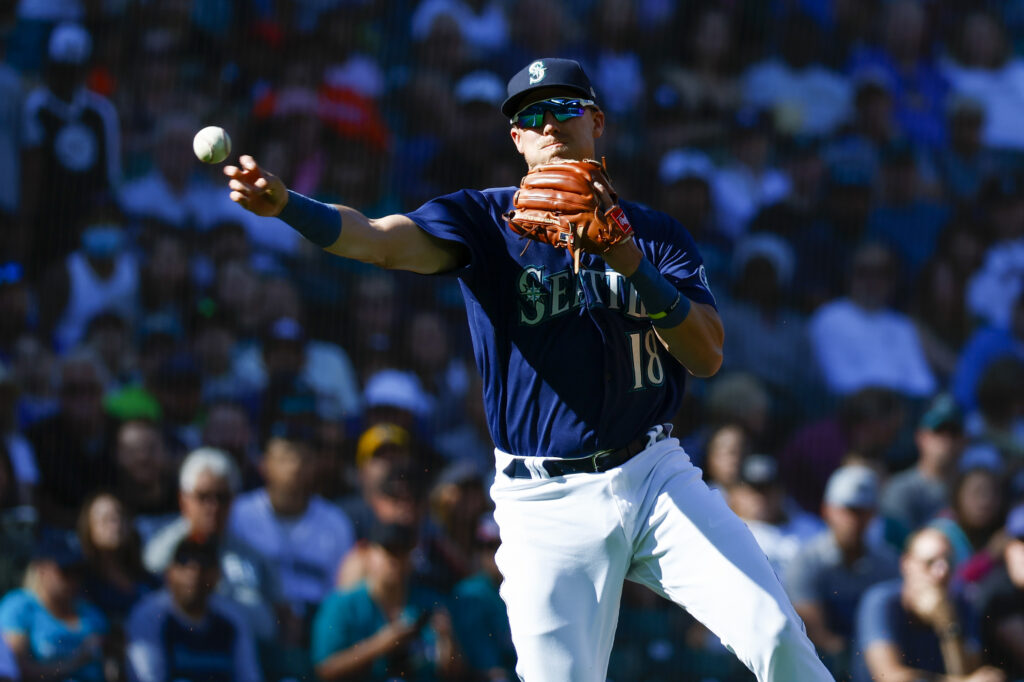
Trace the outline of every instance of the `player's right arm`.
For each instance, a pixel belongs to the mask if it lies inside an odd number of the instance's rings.
[[[339,232],[333,241],[324,241],[318,245],[328,252],[388,269],[406,270],[423,274],[431,274],[451,270],[465,263],[466,253],[457,243],[437,238],[423,230],[405,215],[396,214],[377,219],[370,219],[354,208],[338,205],[332,205],[337,214]],[[286,217],[294,214],[295,205],[291,211],[285,211],[288,201],[311,201],[303,197],[289,194],[283,181],[259,167],[251,156],[243,155],[240,159],[240,167],[226,166],[223,173],[229,177],[230,198],[255,214],[268,217]],[[335,216],[322,211],[317,211],[309,218],[318,234],[333,234]],[[293,221],[285,221],[298,229]]]

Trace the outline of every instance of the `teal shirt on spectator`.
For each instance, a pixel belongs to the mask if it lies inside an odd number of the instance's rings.
[[[455,632],[461,648],[471,667],[476,671],[486,671],[501,667],[513,680],[516,660],[506,608],[492,579],[484,573],[478,573],[458,583],[453,590],[452,616]]]
[[[370,596],[367,584],[363,582],[349,590],[332,592],[320,605],[313,624],[311,654],[314,665],[318,665],[337,652],[344,650],[372,636],[389,623],[387,618]],[[374,660],[367,676],[359,679],[378,681],[391,680],[404,670],[404,679],[419,682],[431,682],[436,679],[436,633],[426,625],[407,647],[400,663],[392,657],[381,657]],[[401,617],[414,621],[423,612],[447,607],[441,596],[430,590],[413,585],[409,589],[406,606]]]
[[[107,633],[108,624],[104,615],[96,608],[83,600],[75,601],[75,610],[79,619],[79,626],[73,629],[50,614],[34,594],[26,589],[18,589],[7,594],[0,603],[0,635],[22,635],[28,638],[32,657],[42,664],[68,659],[73,654],[88,636]],[[69,672],[67,679],[76,682],[103,682],[104,678],[101,662],[97,659],[80,668]]]

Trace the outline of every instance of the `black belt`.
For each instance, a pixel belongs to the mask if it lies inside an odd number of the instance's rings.
[[[672,425],[664,425],[657,433],[647,432],[638,437],[625,446],[616,450],[602,451],[586,457],[567,459],[541,459],[539,463],[551,478],[578,473],[600,473],[621,465],[654,443],[669,437]],[[514,457],[502,471],[510,478],[533,478],[538,477],[527,464],[527,460],[535,458]]]

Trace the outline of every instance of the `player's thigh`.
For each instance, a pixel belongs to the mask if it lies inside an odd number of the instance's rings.
[[[630,544],[623,532],[615,503],[598,475],[580,474],[563,479],[535,482],[497,480],[491,489],[502,542],[495,559],[503,577],[500,593],[507,606],[512,635],[518,658],[517,672],[528,682],[603,682],[616,626],[622,585],[629,562]]]
[[[780,641],[805,639],[801,624],[772,568],[747,527],[730,509],[718,491],[710,489],[701,479],[699,470],[682,457],[663,459],[654,477],[662,479],[643,514],[650,521],[635,541],[636,552],[628,577],[647,586],[685,608],[712,631],[756,673],[771,668]],[[806,655],[800,642],[800,656]]]

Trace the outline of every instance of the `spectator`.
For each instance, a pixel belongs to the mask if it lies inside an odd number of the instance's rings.
[[[891,252],[882,245],[866,244],[854,253],[847,297],[825,304],[815,312],[810,321],[810,334],[813,351],[829,390],[838,395],[847,395],[866,386],[884,386],[913,397],[927,396],[935,390],[935,379],[928,365],[916,330],[907,316],[889,307],[895,281],[895,265]]]
[[[969,608],[962,600],[950,593],[953,561],[953,549],[946,537],[939,530],[926,528],[912,535],[900,560],[900,579],[876,584],[864,594],[857,611],[857,650],[861,655],[855,658],[854,682],[867,682],[873,679],[916,679],[923,676],[942,676],[946,679],[967,682],[1002,682],[1006,677],[996,669],[978,666],[978,642]]]
[[[0,446],[7,454],[12,471],[12,478],[7,482],[15,496],[17,501],[26,504],[31,504],[35,494],[35,489],[39,482],[39,473],[34,451],[30,442],[17,426],[17,408],[19,387],[12,371],[0,361]]]
[[[982,144],[982,132],[986,117],[984,105],[968,95],[954,94],[950,98],[946,108],[947,126],[949,133],[949,144],[937,150],[935,157],[936,169],[944,191],[954,203],[968,204],[976,198],[985,182],[999,172],[1000,162],[999,154]]]
[[[22,128],[21,120],[24,96],[25,95],[20,76],[13,66],[5,61],[0,66],[0,115],[0,178],[4,179],[0,193],[0,212],[12,216],[18,214],[20,195],[20,136]],[[22,259],[26,257],[26,253],[13,250],[8,253],[16,254],[17,258]],[[3,54],[8,38],[0,41],[0,56]]]
[[[177,510],[174,477],[175,464],[171,458],[157,423],[145,420],[130,420],[121,423],[117,431],[116,451],[117,473],[117,498],[134,520],[134,532],[138,533],[142,541],[146,541],[165,525],[173,521]]]
[[[80,590],[84,559],[75,537],[58,531],[42,537],[35,550],[25,578],[25,588],[8,592],[0,602],[0,634],[15,655],[23,677],[27,680],[72,678],[84,682],[103,682],[105,678],[103,667],[103,643],[108,630],[108,621],[101,611],[80,596]]]
[[[741,464],[746,456],[750,454],[752,445],[745,429],[740,423],[726,422],[712,429],[709,434],[702,464],[705,480],[708,484],[726,492],[739,481]]]
[[[38,492],[38,506],[42,523],[69,529],[73,528],[80,508],[88,495],[101,488],[113,488],[116,484],[116,462],[113,455],[114,433],[113,423],[103,411],[102,394],[106,379],[102,365],[95,355],[88,351],[79,351],[63,358],[60,371],[60,407],[56,414],[35,424],[26,434],[35,451],[40,473],[40,486]]]
[[[876,71],[891,82],[894,99],[894,114],[903,132],[916,144],[933,148],[943,143],[945,138],[943,108],[949,85],[928,52],[931,46],[928,34],[927,16],[923,4],[915,0],[898,0],[887,5],[883,21],[883,45],[879,47],[868,47],[855,51],[850,60],[849,71],[855,75],[868,71]]]
[[[984,114],[983,142],[986,146],[1001,149],[1024,150],[1024,137],[1017,122],[1016,113],[1024,104],[1024,61],[1014,55],[1002,25],[997,16],[990,11],[976,10],[971,12],[958,24],[958,34],[950,46],[952,59],[944,64],[944,72],[955,92],[973,98],[982,105]]]
[[[783,131],[791,134],[826,135],[831,133],[847,120],[852,98],[852,87],[847,79],[831,70],[822,63],[821,29],[810,15],[799,13],[784,17],[779,56],[766,59],[754,64],[744,75],[744,102],[773,111],[775,119],[782,122]]]
[[[111,382],[106,390],[116,390],[137,381],[137,358],[131,319],[112,309],[108,309],[93,316],[87,324],[83,338],[83,345],[95,351],[103,363]]]
[[[776,407],[800,404],[787,414],[776,413],[775,418],[789,424],[815,402],[815,394],[820,392],[820,381],[813,364],[806,362],[811,353],[806,317],[788,304],[795,262],[793,251],[782,238],[770,233],[753,233],[738,242],[733,262],[736,275],[731,298],[723,298],[719,305],[723,327],[730,340],[730,352],[723,362],[723,369],[749,372],[763,381],[771,393]]]
[[[897,255],[902,265],[901,269],[911,277],[916,276],[930,255],[934,252],[937,238],[949,217],[948,207],[923,195],[924,185],[921,163],[914,149],[907,140],[897,139],[889,142],[882,150],[881,165],[880,202],[873,208],[869,219],[867,237],[887,244]]]
[[[223,451],[231,457],[241,474],[241,489],[246,491],[262,486],[262,478],[258,469],[259,454],[257,448],[257,441],[249,415],[241,404],[221,401],[206,404],[206,417],[202,433],[202,445]]]
[[[1005,671],[1010,679],[1024,679],[1024,633],[1019,626],[1024,614],[1024,505],[1018,505],[1008,514],[1005,530],[1008,537],[1003,553],[1003,563],[984,581],[979,599],[979,610],[981,617],[981,641],[985,662],[1000,668]]]
[[[480,469],[473,462],[463,461],[450,464],[439,472],[429,495],[430,513],[423,544],[430,572],[420,577],[441,593],[449,593],[458,581],[469,576],[475,568],[475,534],[479,518],[491,508]]]
[[[886,549],[871,547],[867,537],[867,531],[875,516],[878,502],[879,481],[876,472],[864,466],[846,465],[832,474],[826,488],[822,511],[828,530],[808,541],[793,558],[784,577],[786,587],[798,613],[804,621],[809,636],[828,664],[831,671],[840,679],[849,679],[856,610],[861,595],[872,585],[898,576],[898,558]]]
[[[957,273],[955,262],[937,255],[927,263],[914,285],[914,295],[911,304],[911,314],[929,364],[936,374],[941,384],[946,385],[955,372],[961,350],[966,342],[971,331],[972,323],[966,311],[965,298],[966,280]]]
[[[167,230],[158,230],[150,234],[138,282],[141,314],[146,315],[163,315],[173,319],[183,328],[189,323],[187,312],[192,309],[195,297],[189,271],[189,255],[184,235]]]
[[[414,373],[393,369],[384,369],[372,375],[366,382],[363,395],[363,400],[365,407],[364,420],[367,425],[382,423],[391,423],[399,426],[412,433],[424,434],[430,423],[436,407],[432,397],[425,392],[419,379]]]
[[[958,476],[951,493],[951,506],[928,525],[946,534],[954,551],[954,576],[959,584],[975,585],[985,577],[1002,557],[1002,549],[1005,539],[1001,531],[1005,520],[1007,503],[1004,482],[1001,473],[986,466],[968,465]]]
[[[215,593],[220,574],[217,543],[186,538],[180,541],[165,572],[165,588],[146,596],[132,612],[126,629],[128,637],[127,656],[131,679],[141,682],[157,682],[174,679],[223,679],[260,681],[262,677],[250,624]]]
[[[494,0],[428,0],[418,5],[411,19],[411,37],[418,41],[426,39],[433,29],[438,17],[445,16],[453,20],[459,34],[478,57],[482,58],[500,51],[507,44],[509,31],[508,19],[503,4]]]
[[[824,190],[824,198],[818,215],[809,225],[795,234],[790,240],[796,254],[796,264],[793,281],[800,283],[797,303],[802,310],[811,311],[840,296],[848,283],[852,253],[862,244],[866,233],[872,198],[872,177],[869,170],[859,163],[843,162],[830,167]]]
[[[685,129],[675,144],[698,147],[719,143],[725,139],[728,129],[726,122],[740,106],[742,95],[737,72],[737,66],[734,20],[725,9],[712,5],[702,7],[695,15],[681,16],[684,39],[677,41],[677,50],[685,52],[680,59],[673,59],[662,68],[662,79],[678,102],[678,113],[686,122]]]
[[[453,590],[453,622],[458,641],[465,652],[468,667],[488,680],[511,680],[515,678],[516,656],[507,619],[507,609],[499,594],[502,577],[494,560],[494,555],[500,545],[498,526],[491,515],[483,515],[477,524],[474,541],[479,565],[475,574],[460,581]]]
[[[640,38],[641,32],[634,3],[623,0],[599,0],[591,10],[591,33],[604,37],[592,58],[592,67],[587,71],[593,73],[597,91],[603,93],[616,93],[615,97],[606,99],[607,113],[612,120],[624,118],[638,113],[645,91],[645,74],[638,48],[642,42]]]
[[[286,386],[304,385],[316,395],[316,413],[325,418],[336,419],[359,414],[360,402],[356,373],[347,354],[336,344],[308,339],[303,325],[297,320],[287,316],[274,320],[269,324],[263,337],[261,346],[242,353],[236,362],[235,372],[252,390],[272,395]]]
[[[19,586],[22,582],[24,571],[31,557],[36,532],[37,514],[33,507],[19,504],[17,486],[11,459],[6,448],[0,443],[0,546],[4,547],[0,555],[0,596]]]
[[[100,492],[90,497],[83,506],[78,520],[77,534],[86,562],[82,586],[82,595],[102,611],[107,617],[119,625],[126,617],[139,598],[156,587],[153,578],[143,567],[140,540],[132,525],[130,516],[119,499],[108,493]]]
[[[959,405],[968,412],[973,411],[978,405],[978,396],[979,384],[988,367],[1001,358],[1012,357],[1024,362],[1024,289],[1013,304],[1011,322],[1007,327],[988,325],[981,325],[969,338],[959,358],[953,378],[953,391]]]
[[[356,676],[364,679],[382,681],[399,677],[412,680],[454,679],[462,664],[452,632],[451,619],[440,596],[410,581],[412,551],[416,543],[416,530],[410,526],[377,523],[370,534],[369,570],[365,581],[348,590],[332,592],[320,605],[313,626],[312,656],[318,680],[333,680]]]
[[[352,546],[354,538],[351,522],[338,507],[312,493],[311,434],[302,429],[283,429],[282,433],[271,437],[264,450],[261,466],[266,486],[241,495],[232,509],[229,524],[230,533],[253,547],[264,559],[278,567],[281,582],[282,598],[289,604],[294,615],[301,619],[311,615],[317,605],[331,590],[341,561]]]
[[[790,181],[781,171],[770,165],[774,130],[774,125],[769,114],[763,110],[751,107],[743,107],[732,116],[731,134],[732,150],[731,160],[716,172],[712,183],[719,229],[734,240],[746,232],[750,221],[760,207],[772,204],[784,199],[790,192]]]
[[[798,429],[780,452],[780,466],[788,488],[806,511],[816,513],[820,510],[824,488],[830,475],[838,468],[849,453],[855,452],[872,461],[884,460],[893,449],[901,430],[906,411],[903,398],[892,390],[878,388],[866,388],[845,397],[836,412]]]
[[[6,322],[0,329],[0,361],[11,363],[14,359],[18,342],[32,331],[32,312],[31,299],[32,289],[28,280],[24,261],[9,260],[5,252],[0,269],[0,313]],[[0,212],[0,229],[6,229],[2,212]]]
[[[983,187],[979,201],[987,219],[990,243],[980,268],[973,272],[968,282],[967,295],[967,305],[972,314],[991,326],[1005,328],[1011,326],[1015,303],[1024,291],[1024,194],[1020,178],[1013,174],[1006,173],[990,179]]]
[[[908,531],[914,531],[924,525],[950,504],[951,488],[957,469],[957,463],[965,445],[962,417],[950,394],[939,394],[931,403],[919,420],[914,436],[918,459],[914,466],[896,474],[887,480],[882,490],[880,512],[886,518],[896,522]]]
[[[138,265],[133,254],[127,251],[125,231],[116,213],[104,210],[94,214],[81,232],[80,248],[59,261],[46,274],[40,288],[40,327],[51,336],[57,352],[65,353],[73,349],[84,339],[90,319],[109,309],[130,320],[135,318],[139,277]]]
[[[184,459],[179,476],[179,498],[181,517],[157,533],[144,547],[143,561],[148,571],[155,575],[163,574],[171,562],[175,548],[185,537],[212,538],[218,543],[221,571],[217,587],[218,594],[230,601],[241,611],[256,637],[262,641],[271,641],[277,634],[275,608],[280,600],[276,571],[272,565],[227,527],[231,502],[239,490],[240,476],[234,462],[226,453],[210,448],[199,448]]]
[[[691,235],[700,250],[709,281],[715,282],[717,286],[727,286],[731,280],[733,240],[717,229],[714,200],[711,188],[715,168],[711,159],[702,152],[675,147],[661,157],[658,173],[659,185],[658,204],[668,214],[680,221]]]
[[[997,453],[997,458],[1007,462],[1019,463],[1024,456],[1024,436],[1021,425],[1024,418],[1024,361],[1010,355],[994,361],[986,370],[978,383],[977,394],[978,410],[967,418],[967,432],[972,438],[995,449]]]
[[[824,529],[824,525],[819,518],[802,510],[788,495],[779,477],[778,465],[773,457],[761,454],[751,454],[746,457],[741,465],[739,482],[727,491],[728,504],[738,516],[745,521],[778,575],[783,575],[802,545]]]
[[[81,219],[90,215],[100,201],[116,201],[121,175],[120,127],[116,110],[108,99],[86,88],[85,78],[92,49],[92,35],[80,24],[62,23],[49,36],[48,58],[44,82],[30,93],[25,101],[21,187],[21,208],[23,219],[30,227],[33,238],[31,264],[45,265],[66,255],[78,240]]]

